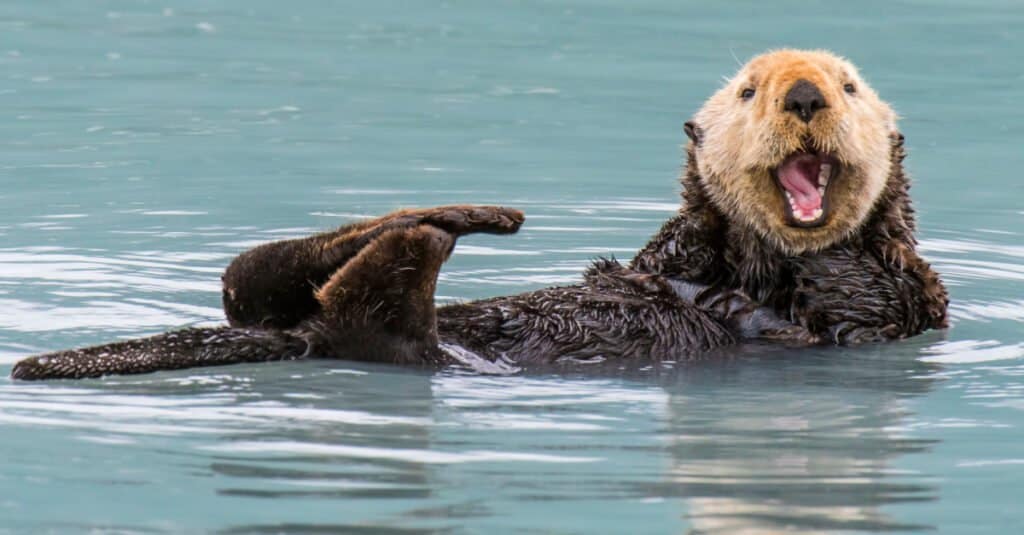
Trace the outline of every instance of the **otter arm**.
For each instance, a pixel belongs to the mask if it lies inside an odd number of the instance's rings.
[[[775,310],[756,301],[741,290],[695,283],[675,278],[666,278],[667,283],[682,302],[708,312],[725,324],[739,340],[764,340],[799,346],[817,344],[821,339],[803,327],[780,317]]]
[[[640,250],[628,266],[639,272],[659,274],[694,281],[704,281],[712,274],[715,263],[715,252],[723,248],[719,245],[715,245],[715,236],[700,214],[692,211],[688,211],[679,214],[668,220],[650,240],[646,246]]]
[[[421,224],[427,224],[445,231],[456,237],[469,233],[484,232],[501,234],[516,232],[523,221],[523,214],[517,210],[491,206],[445,206],[434,208],[398,211],[379,218],[344,226],[336,230],[304,238],[281,241],[262,245],[240,255],[230,264],[223,276],[223,306],[231,326],[290,328],[320,312],[320,304],[313,293],[326,282],[332,274],[354,257],[370,243],[389,231],[413,228]]]
[[[923,309],[924,314],[927,318],[927,328],[943,329],[948,327],[948,308],[949,300],[947,291],[939,276],[924,259],[920,257],[913,247],[902,240],[890,240],[881,249],[881,256],[883,263],[887,263],[891,271],[898,273],[900,277],[908,277],[920,283],[921,289],[914,297],[917,302],[916,308]]]
[[[940,328],[945,326],[945,291],[937,281],[937,276],[932,280],[878,259],[872,255],[841,249],[819,253],[811,257],[799,259],[794,267],[796,285],[790,314],[793,320],[811,331],[837,344],[848,345],[903,338],[918,334],[929,328]],[[938,304],[929,289],[930,283],[938,284],[942,302]]]

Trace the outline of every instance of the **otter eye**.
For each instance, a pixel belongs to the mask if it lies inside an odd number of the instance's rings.
[[[740,95],[743,100],[748,100],[752,98],[755,94],[755,90],[750,88],[749,88],[742,90],[741,95]]]
[[[856,92],[856,89],[853,83],[848,83],[843,86],[844,91],[849,94],[852,94]]]

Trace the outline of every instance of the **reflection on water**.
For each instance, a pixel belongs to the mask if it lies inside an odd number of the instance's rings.
[[[937,441],[898,429],[909,411],[906,400],[927,393],[932,386],[934,366],[917,361],[912,355],[866,353],[841,357],[831,354],[789,356],[788,360],[799,359],[799,363],[764,362],[719,373],[704,371],[685,380],[686,388],[671,402],[673,436],[671,449],[674,463],[664,490],[687,498],[687,516],[699,533],[756,533],[920,530],[935,527],[887,513],[886,505],[936,500],[938,492],[932,475],[898,469],[896,464],[903,455],[929,452]],[[727,384],[704,383],[709,374]]]
[[[0,421],[14,471],[4,474],[5,484],[21,490],[6,499],[9,510],[21,510],[57,483],[84,491],[92,488],[143,509],[151,498],[175,500],[175,510],[208,510],[211,496],[242,502],[246,515],[224,514],[201,521],[150,512],[145,523],[121,525],[125,529],[217,527],[228,532],[325,531],[370,526],[399,529],[453,529],[470,520],[481,529],[529,529],[539,523],[567,531],[623,533],[639,519],[656,532],[749,533],[918,530],[930,526],[885,512],[886,505],[937,499],[934,475],[898,468],[901,456],[929,452],[936,442],[902,426],[910,400],[931,390],[937,368],[914,357],[869,350],[839,355],[837,351],[769,354],[724,362],[599,371],[595,376],[481,376],[453,370],[436,375],[387,367],[326,362],[286,363],[48,385],[0,385]],[[107,527],[102,513],[72,504],[43,521],[13,524],[47,529]],[[55,475],[48,465],[68,446],[40,438],[66,436],[78,445],[65,465],[74,469],[74,476]]]
[[[0,533],[13,532],[734,533],[927,531],[1000,534],[1021,532],[1019,500],[1024,472],[1024,305],[1020,190],[1011,171],[1024,167],[1019,58],[1024,11],[1019,3],[995,0],[941,2],[757,3],[561,1],[524,3],[179,1],[170,6],[105,0],[94,2],[0,2],[0,95],[4,100],[0,244]],[[6,377],[14,360],[32,353],[222,321],[218,277],[230,257],[261,242],[301,235],[402,207],[457,203],[501,203],[525,209],[529,219],[519,235],[463,238],[439,281],[442,301],[483,297],[572,282],[597,255],[627,259],[676,207],[682,124],[741,58],[778,46],[830,47],[851,58],[900,113],[920,221],[922,249],[950,285],[953,329],[881,347],[796,352],[752,350],[718,362],[590,365],[584,371],[476,376],[454,369],[438,374],[337,362],[276,363],[70,383],[13,384]]]

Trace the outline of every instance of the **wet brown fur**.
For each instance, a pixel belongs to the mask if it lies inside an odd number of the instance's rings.
[[[890,173],[884,188],[866,219],[853,234],[820,251],[789,254],[774,248],[725,216],[725,212],[711,201],[702,184],[703,180],[698,170],[693,146],[688,147],[688,164],[683,177],[683,207],[678,215],[669,220],[632,261],[630,267],[636,270],[713,285],[741,289],[757,301],[777,310],[796,323],[804,323],[798,313],[790,313],[800,276],[808,277],[807,266],[816,266],[818,277],[830,280],[830,285],[819,288],[819,292],[835,291],[837,296],[845,293],[839,274],[850,276],[866,270],[874,273],[875,286],[906,285],[907,291],[897,303],[872,305],[880,316],[889,313],[887,307],[900,309],[909,302],[915,305],[906,309],[907,314],[921,321],[908,320],[904,327],[883,338],[899,338],[917,334],[928,328],[946,328],[948,297],[939,277],[916,252],[914,212],[908,196],[909,184],[902,167],[904,157],[903,136],[896,134],[890,138]],[[858,258],[856,262],[813,262],[823,258]],[[834,338],[829,330],[817,330],[818,335]]]
[[[860,76],[852,64],[828,52],[783,50],[755,57],[706,102],[693,118],[703,141],[695,147],[697,174],[703,178],[701,185],[711,201],[732,216],[732,223],[741,232],[754,234],[773,248],[791,254],[820,250],[848,237],[859,228],[885,186],[890,172],[890,149],[888,138],[896,132],[895,114]],[[826,195],[830,210],[825,225],[815,228],[796,228],[785,220],[783,196],[771,171],[787,156],[805,147],[830,153],[839,160],[841,171],[831,182]],[[784,110],[785,93],[799,80],[808,80],[822,92],[827,104],[808,124]],[[747,89],[756,91],[752,99],[744,100],[740,95]],[[851,95],[843,90],[850,83],[856,91]]]
[[[754,59],[695,116],[700,143],[689,143],[683,179],[683,205],[627,266],[603,260],[588,270],[580,284],[435,308],[433,298],[437,275],[458,237],[471,232],[512,233],[524,220],[519,211],[496,207],[455,206],[403,211],[307,238],[265,244],[239,256],[224,273],[224,307],[230,326],[178,331],[150,338],[31,357],[17,364],[11,374],[17,379],[72,378],[312,356],[401,363],[446,364],[455,361],[451,347],[466,349],[488,360],[530,364],[614,358],[690,358],[707,350],[754,339],[801,345],[824,342],[848,344],[895,339],[946,326],[947,295],[938,276],[916,252],[914,215],[903,170],[903,138],[895,131],[894,116],[846,62],[827,53],[784,51]],[[781,196],[767,170],[808,141],[839,156],[845,169],[827,195],[835,208],[821,227],[800,230],[786,225]],[[805,127],[793,122],[773,101],[791,82],[803,78],[822,85],[831,105]],[[740,110],[735,93],[754,82],[763,101]],[[840,105],[837,91],[849,79],[858,84],[863,101]]]

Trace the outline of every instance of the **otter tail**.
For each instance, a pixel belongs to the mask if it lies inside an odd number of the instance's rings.
[[[73,350],[62,351],[29,357],[17,363],[10,374],[13,379],[34,380],[66,378],[71,379],[98,377],[105,375],[149,373],[155,371],[250,362],[299,359],[307,356],[311,346],[305,339],[287,331],[235,328],[221,326],[209,328],[189,328],[150,337]]]

